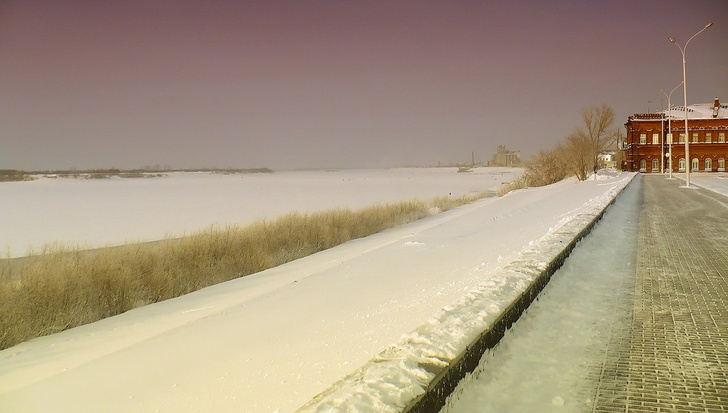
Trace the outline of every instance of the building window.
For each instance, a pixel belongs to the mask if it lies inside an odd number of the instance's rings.
[[[641,159],[640,162],[640,172],[646,172],[646,167],[647,163],[645,159]]]
[[[685,172],[685,158],[680,158],[679,160],[678,171],[681,172]]]
[[[718,143],[725,143],[725,132],[720,132],[718,135]]]
[[[692,142],[694,143],[698,143],[698,132],[693,132],[692,135]]]
[[[709,172],[712,171],[712,159],[710,158],[706,158],[704,162],[705,170]]]
[[[708,143],[712,143],[712,133],[710,132],[706,132],[705,137],[705,142]]]
[[[718,161],[718,171],[723,172],[725,172],[725,158],[719,158]]]
[[[672,144],[673,143],[672,138],[673,140],[673,136],[672,133],[668,133],[667,136],[667,142],[668,144]]]
[[[698,171],[699,169],[699,159],[697,158],[692,158],[691,165],[691,171]]]
[[[641,133],[640,136],[640,144],[646,144],[646,133]]]
[[[652,172],[658,172],[659,170],[659,160],[655,158],[656,159],[653,159],[651,163],[652,163]]]
[[[679,136],[679,142],[677,143],[685,143],[685,135],[684,133],[680,133]]]
[[[657,133],[653,133],[652,136],[652,144],[656,144],[656,145],[660,143],[659,136],[659,134]]]

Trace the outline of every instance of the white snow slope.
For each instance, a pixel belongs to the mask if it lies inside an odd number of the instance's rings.
[[[635,175],[623,174],[579,183],[569,180],[546,187],[518,191],[501,198],[490,198],[340,246],[279,267],[47,337],[39,338],[0,352],[0,411],[47,412],[213,411],[292,412],[345,377],[362,373],[384,349],[415,345],[419,338],[452,342],[452,353],[468,336],[474,320],[486,321],[500,310],[496,296],[490,304],[475,299],[490,291],[506,294],[524,286],[526,279],[502,275],[507,266],[527,255],[538,258],[540,248],[563,236],[564,229],[606,205]],[[392,411],[419,391],[413,381],[421,372],[388,369],[373,377],[365,376],[360,389],[339,386],[334,399],[346,404],[354,400],[359,411]],[[383,399],[370,399],[356,391],[363,389],[390,395]]]

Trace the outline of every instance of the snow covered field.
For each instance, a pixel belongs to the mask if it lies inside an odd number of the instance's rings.
[[[0,183],[0,255],[14,257],[26,255],[30,249],[38,250],[46,244],[58,243],[94,247],[121,244],[128,241],[147,241],[188,234],[214,225],[245,224],[261,218],[272,218],[292,211],[310,212],[339,207],[358,208],[379,203],[492,190],[520,175],[519,168],[476,168],[470,173],[458,173],[456,168],[399,168],[393,169],[318,171],[284,171],[272,173],[227,175],[204,173],[173,173],[161,178],[118,178],[94,180],[59,178],[42,178],[29,182]]]
[[[561,229],[596,204],[603,204],[630,181],[634,174],[617,174],[579,183],[569,180],[546,187],[518,191],[501,198],[490,198],[340,246],[282,266],[58,334],[33,340],[0,352],[0,411],[58,412],[131,411],[217,411],[288,412],[299,407],[424,324],[431,331],[438,330],[435,316],[472,292],[504,286],[495,274],[528,250],[558,234]],[[397,387],[396,378],[380,376],[375,384],[381,387]],[[458,314],[463,318],[469,313],[497,312],[500,308],[464,309]],[[450,180],[448,192],[475,190],[468,186],[457,187]],[[458,174],[453,179],[477,179],[478,175]],[[400,194],[413,178],[401,178]],[[372,183],[372,193],[385,186]]]
[[[728,173],[691,173],[691,184],[705,188],[726,196],[728,196]],[[685,174],[673,174],[673,177],[678,179],[685,180]]]

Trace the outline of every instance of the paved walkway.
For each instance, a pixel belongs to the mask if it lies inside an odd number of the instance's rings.
[[[640,219],[633,317],[630,321],[614,326],[604,364],[597,379],[599,384],[592,412],[728,412],[728,198],[700,188],[684,188],[684,181],[649,175],[643,177],[643,208]]]

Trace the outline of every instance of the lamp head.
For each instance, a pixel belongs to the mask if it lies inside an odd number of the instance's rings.
[[[676,43],[676,39],[672,37],[668,37],[669,41],[673,43]]]
[[[704,28],[708,28],[712,26],[713,24],[712,22],[708,22],[705,26]]]

